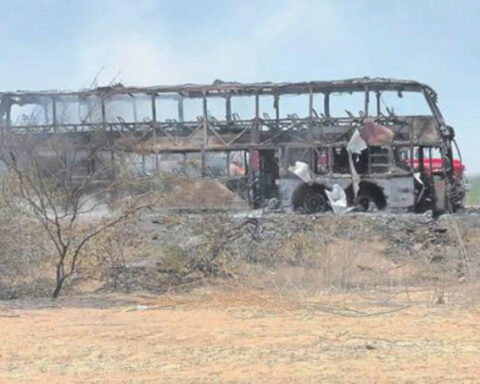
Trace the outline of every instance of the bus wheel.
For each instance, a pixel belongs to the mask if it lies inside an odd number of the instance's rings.
[[[323,212],[328,209],[328,205],[327,200],[325,196],[322,192],[316,190],[312,190],[305,193],[303,201],[303,207],[307,213],[314,213]]]
[[[359,194],[356,201],[357,201],[358,206],[361,211],[365,212],[369,209],[370,203],[371,202],[375,203],[373,199],[367,194]]]

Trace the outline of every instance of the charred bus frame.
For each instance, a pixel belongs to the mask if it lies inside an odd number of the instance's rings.
[[[231,178],[230,185],[245,188],[253,206],[261,206],[270,198],[277,197],[283,207],[315,212],[332,208],[326,194],[337,183],[345,192],[349,204],[366,209],[370,203],[395,211],[432,209],[436,211],[453,211],[462,206],[465,193],[461,176],[454,168],[456,146],[453,129],[446,124],[437,104],[437,95],[429,86],[415,81],[362,78],[338,81],[318,81],[291,83],[241,83],[216,81],[211,85],[192,85],[145,87],[126,87],[118,85],[80,91],[8,92],[0,93],[0,121],[2,138],[7,134],[65,134],[85,137],[99,130],[105,131],[114,143],[126,152],[149,153],[154,157],[154,168],[158,169],[163,155],[170,153],[183,154],[198,154],[201,176],[211,176],[207,157],[213,153],[225,153],[225,176]],[[382,111],[382,96],[383,92],[414,93],[422,95],[430,111],[428,115],[397,115],[389,107]],[[366,149],[349,157],[344,154],[355,133],[373,125],[373,130],[386,129],[393,134],[388,142],[366,142]],[[363,105],[357,116],[348,111],[345,117],[332,116],[331,97],[337,93],[363,95]],[[299,116],[297,112],[282,115],[282,101],[292,95],[303,96],[307,104],[304,116]],[[231,174],[231,153],[242,153],[245,174]],[[233,107],[238,100],[248,100],[254,115],[244,119]],[[290,168],[298,160],[308,165],[309,179],[303,180],[292,173]],[[197,116],[186,115],[186,102],[197,100]],[[222,103],[223,114],[212,116],[209,104]],[[12,110],[33,106],[32,113],[19,114],[14,120]],[[170,118],[159,118],[167,100],[171,114]],[[272,104],[272,116],[264,110],[265,99]],[[321,113],[314,102],[319,95],[323,100]],[[66,112],[70,105],[75,105],[74,112]],[[123,105],[115,110],[115,103]]]

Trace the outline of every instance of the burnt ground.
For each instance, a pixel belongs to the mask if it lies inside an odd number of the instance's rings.
[[[335,215],[331,213],[319,215],[309,215],[274,213],[265,214],[260,211],[235,211],[211,208],[202,210],[196,209],[155,210],[112,230],[89,244],[81,257],[77,272],[64,288],[64,296],[75,296],[79,294],[146,291],[156,293],[163,293],[171,289],[188,289],[201,283],[206,279],[221,279],[246,282],[257,288],[270,288],[289,287],[306,292],[358,290],[380,287],[439,285],[444,285],[474,281],[480,272],[479,262],[476,257],[480,243],[480,216],[477,210],[471,209],[462,213],[433,218],[428,214],[394,214],[378,213]],[[0,298],[5,299],[48,297],[53,287],[54,263],[53,252],[40,229],[27,228],[30,240],[0,258]]]
[[[134,230],[138,237],[134,249],[110,275],[110,283],[116,290],[131,291],[141,289],[160,292],[178,284],[190,284],[204,277],[248,281],[255,286],[277,286],[288,282],[299,289],[310,291],[326,289],[366,289],[379,286],[418,285],[442,282],[451,283],[474,278],[480,270],[476,256],[480,239],[480,216],[475,212],[468,212],[458,215],[446,215],[434,220],[430,215],[392,215],[383,213],[338,215],[263,214],[259,212],[207,212],[199,213],[178,211],[146,215],[136,226],[123,228],[122,237],[127,238]],[[103,289],[112,289],[106,284]]]

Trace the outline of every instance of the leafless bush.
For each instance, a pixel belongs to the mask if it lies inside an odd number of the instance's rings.
[[[135,183],[129,170],[124,171],[113,163],[104,160],[105,153],[114,153],[105,135],[100,134],[86,143],[75,143],[60,135],[41,139],[28,136],[21,141],[16,137],[11,140],[12,145],[2,150],[3,158],[9,166],[14,193],[23,212],[36,220],[42,227],[54,247],[57,256],[56,267],[56,285],[52,295],[57,298],[65,281],[74,274],[81,251],[89,241],[151,204],[144,194],[118,202],[118,191],[122,185]],[[91,218],[100,207],[108,209],[102,218]],[[82,165],[87,167],[85,174],[81,172]]]

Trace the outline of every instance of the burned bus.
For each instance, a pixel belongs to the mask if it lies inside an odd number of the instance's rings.
[[[348,80],[287,83],[244,83],[216,81],[210,85],[187,84],[178,86],[126,87],[120,84],[79,91],[15,92],[1,92],[0,119],[2,134],[66,134],[72,137],[86,137],[96,131],[104,131],[118,148],[134,156],[143,173],[172,172],[190,176],[213,177],[224,179],[228,186],[247,198],[253,207],[261,207],[274,201],[280,209],[314,213],[328,211],[383,209],[394,212],[415,211],[453,212],[462,207],[465,194],[463,179],[464,168],[456,142],[453,128],[446,124],[437,104],[437,95],[430,86],[414,81],[374,78],[361,78]]]

